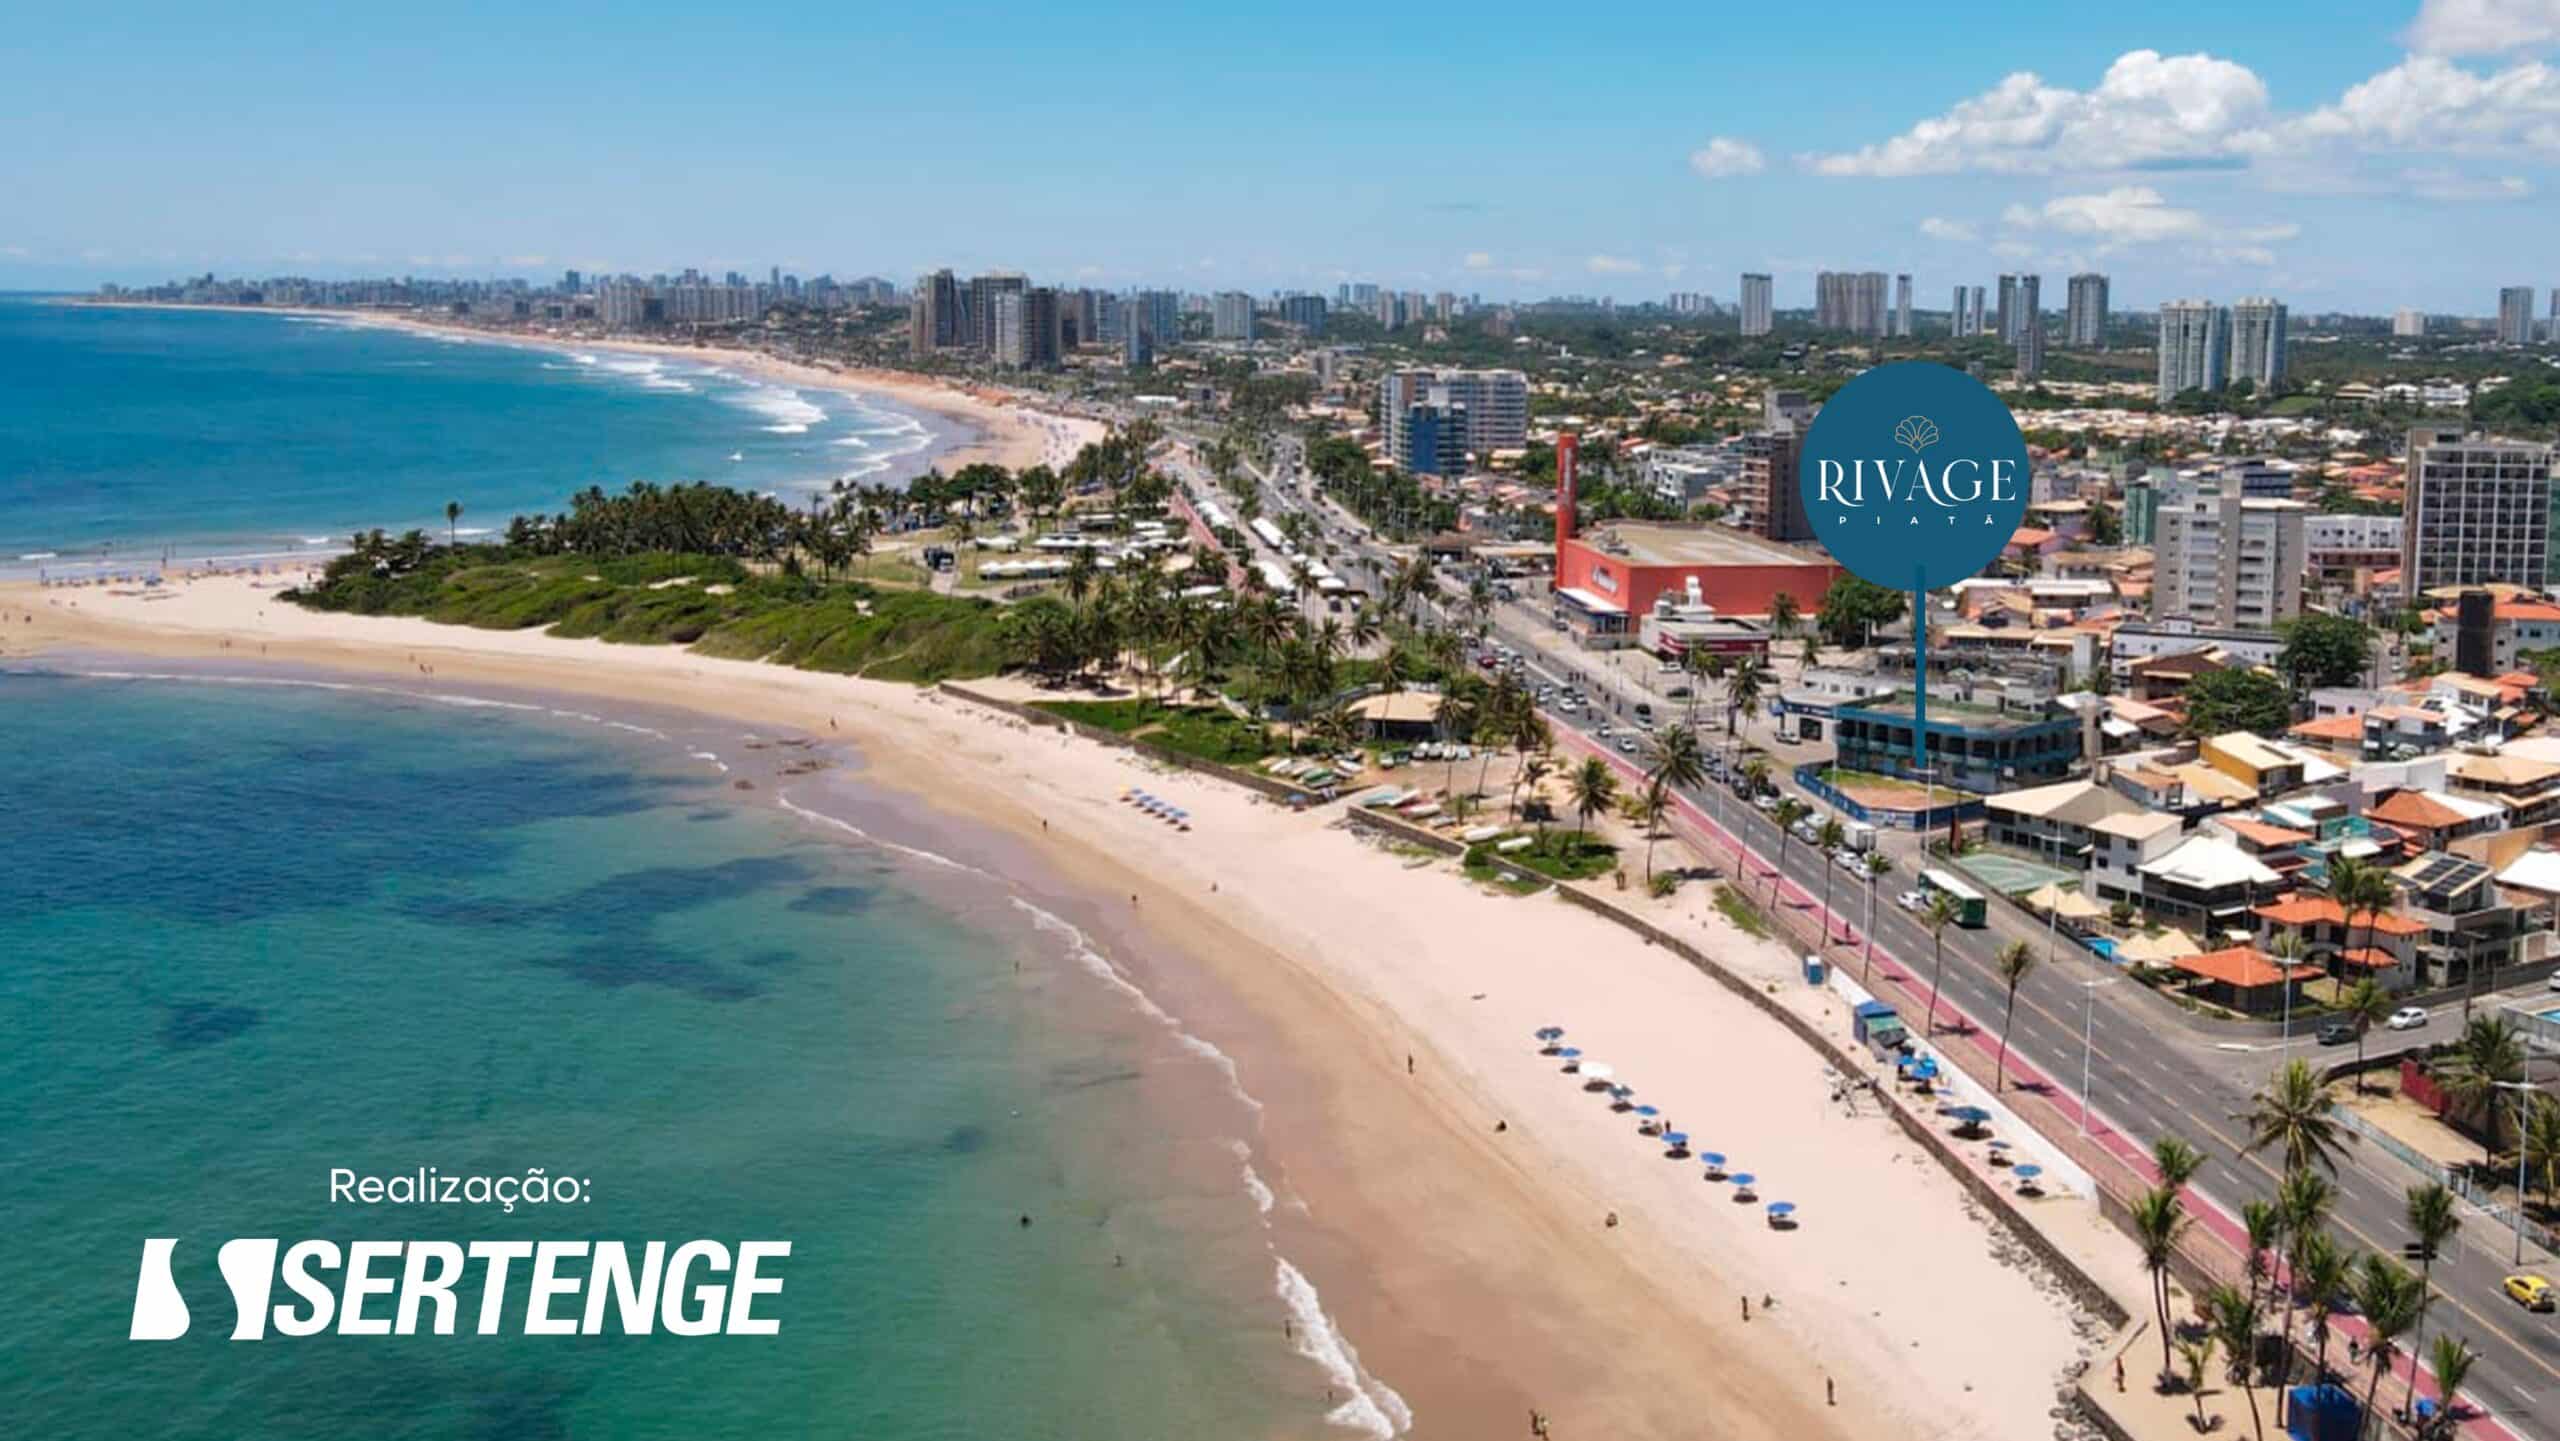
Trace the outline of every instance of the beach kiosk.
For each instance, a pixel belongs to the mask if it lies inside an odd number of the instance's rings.
[[[1881,1058],[1898,1054],[1908,1043],[1908,1033],[1894,1008],[1880,1001],[1868,1001],[1857,1006],[1853,1012],[1853,1038]]]

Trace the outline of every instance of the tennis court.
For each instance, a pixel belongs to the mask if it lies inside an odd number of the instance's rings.
[[[2083,872],[2066,870],[2011,854],[1981,851],[1963,857],[1955,863],[1965,872],[2003,895],[2018,896],[2048,884],[2075,885],[2083,879]]]

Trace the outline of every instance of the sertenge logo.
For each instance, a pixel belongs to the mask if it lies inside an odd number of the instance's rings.
[[[2024,438],[2006,406],[1987,387],[1958,371],[1932,362],[1908,361],[1877,367],[1851,380],[1824,405],[1806,437],[1799,468],[1800,498],[1816,535],[1839,562],[1872,583],[1907,592],[1940,587],[1977,575],[2002,553],[2023,519],[2031,482]]]

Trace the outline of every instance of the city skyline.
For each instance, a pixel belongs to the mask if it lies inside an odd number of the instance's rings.
[[[2005,1],[1968,7],[1966,21],[1854,6],[1858,47],[1811,47],[1778,16],[1627,15],[1658,35],[1563,34],[1528,67],[1500,24],[1451,29],[1432,13],[1292,12],[1306,46],[1222,46],[1267,30],[1267,17],[1129,14],[1140,92],[1004,82],[1023,61],[990,51],[986,104],[927,64],[948,32],[894,16],[795,21],[808,44],[780,45],[774,22],[670,13],[573,28],[575,65],[539,39],[448,54],[413,43],[422,21],[393,6],[343,20],[318,43],[271,15],[216,19],[179,11],[107,38],[67,15],[30,16],[0,71],[0,111],[23,140],[0,165],[19,214],[0,225],[0,287],[73,289],[193,271],[463,274],[738,269],[892,275],[1016,268],[1064,284],[1327,292],[1345,280],[1518,299],[1576,292],[1636,302],[1687,289],[1734,302],[1742,272],[1772,274],[1777,309],[1809,308],[1817,271],[1909,273],[1926,296],[2005,273],[2109,272],[2114,309],[2133,312],[2190,294],[2284,294],[2300,312],[2487,314],[2500,286],[2551,287],[2527,226],[2560,156],[2539,119],[2560,103],[2560,7],[2393,0],[2308,28],[2291,16],[2168,4],[2137,17],[2076,16],[2068,33],[2005,21],[2036,13]],[[1391,61],[1408,40],[1457,73],[1520,77],[1504,105],[1445,140]],[[1061,53],[1094,19],[1008,10],[991,17],[1029,53]],[[1693,31],[1753,57],[1703,92],[1677,38]],[[750,54],[739,75],[656,76],[679,32],[687,48]],[[1377,168],[1370,139],[1382,125],[1414,137],[1422,164]],[[415,84],[388,98],[350,78],[394,54]],[[2039,36],[2025,49],[1980,45],[1981,34]],[[1809,84],[1853,103],[1801,107]]]

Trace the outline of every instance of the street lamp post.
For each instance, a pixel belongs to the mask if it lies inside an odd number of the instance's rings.
[[[2513,1264],[2521,1268],[2524,1258],[2527,1164],[2527,1148],[2525,1144],[2525,1128],[2529,1122],[2530,1097],[2538,1091],[2530,1082],[2491,1082],[2495,1088],[2517,1092],[2518,1135],[2516,1139],[2518,1155],[2517,1174],[2517,1193],[2514,1212],[2515,1242]]]
[[[2084,992],[2084,1060],[2079,1131],[2084,1139],[2089,1133],[2089,1117],[2093,1104],[2093,1064],[2094,996],[2097,989],[2113,982],[2113,977],[2089,977],[2082,981]]]

